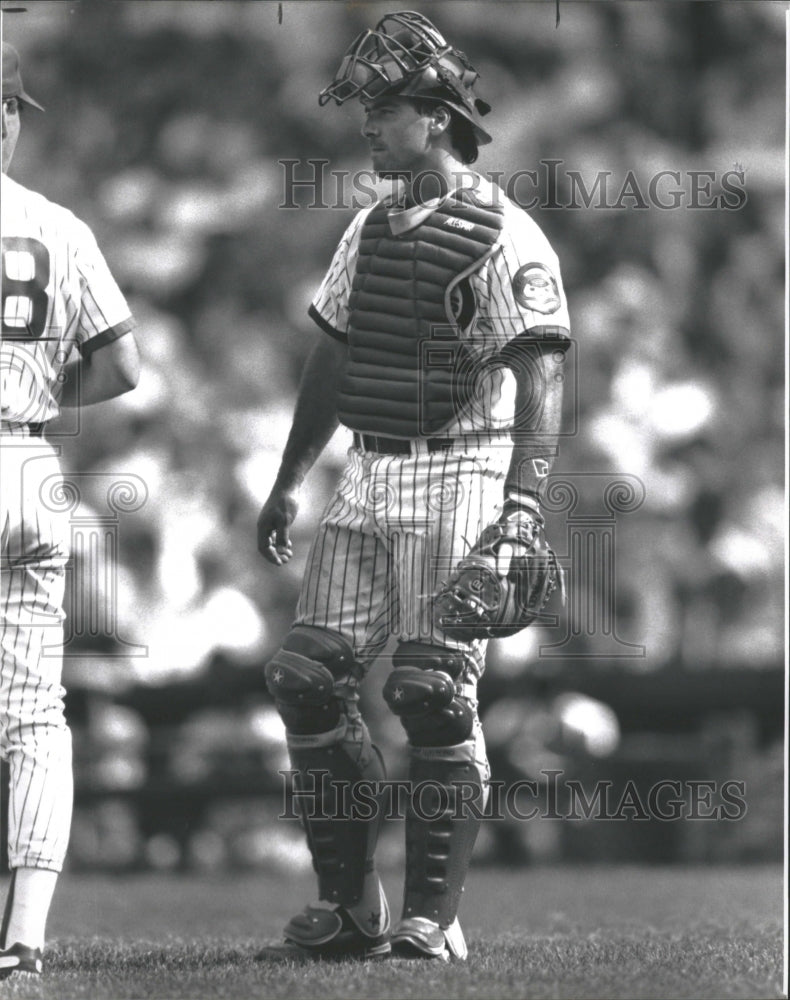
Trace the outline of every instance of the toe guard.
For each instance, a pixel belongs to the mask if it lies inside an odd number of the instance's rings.
[[[457,918],[453,922],[448,928],[442,929],[439,925],[424,917],[412,917],[402,919],[392,933],[392,946],[398,954],[414,957],[436,958],[445,961],[452,959],[465,960],[468,954],[464,936]]]
[[[381,933],[373,937],[362,931],[345,908],[338,906],[333,911],[325,908],[308,906],[306,910],[291,919],[283,930],[286,941],[323,956],[345,956],[376,957],[386,955],[390,953],[389,924],[388,917]]]

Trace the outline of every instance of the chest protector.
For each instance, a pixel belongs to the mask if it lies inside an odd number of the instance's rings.
[[[386,204],[377,205],[369,214],[361,230],[357,264],[349,301],[349,359],[339,390],[338,414],[342,424],[361,432],[404,438],[434,436],[453,421],[468,397],[463,387],[469,383],[468,349],[464,346],[451,306],[452,290],[478,269],[491,254],[504,221],[502,206],[480,206],[469,191],[458,191],[443,202],[424,222],[397,237],[390,230]]]

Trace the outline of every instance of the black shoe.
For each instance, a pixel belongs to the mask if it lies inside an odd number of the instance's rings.
[[[41,974],[43,965],[41,949],[27,947],[18,943],[5,950],[0,950],[0,980],[13,976],[22,975],[37,976]]]

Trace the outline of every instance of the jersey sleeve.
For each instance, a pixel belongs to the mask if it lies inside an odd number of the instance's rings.
[[[90,229],[83,223],[75,219],[77,240],[74,252],[74,263],[79,276],[80,290],[80,305],[76,329],[76,341],[84,357],[133,330],[135,323],[128,305],[107,264]]]
[[[329,268],[308,310],[310,316],[325,333],[345,343],[347,338],[349,315],[349,300],[356,263],[360,232],[368,210],[363,210],[357,214],[346,230],[335,251]]]
[[[498,246],[487,266],[487,295],[481,311],[481,316],[500,347],[522,335],[534,339],[547,339],[570,345],[570,325],[567,302],[562,283],[558,259],[541,229],[519,208],[520,216],[511,217],[502,232]]]

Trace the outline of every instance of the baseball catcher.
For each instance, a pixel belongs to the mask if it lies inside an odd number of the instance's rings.
[[[539,493],[557,452],[563,367],[570,326],[557,257],[534,220],[471,166],[491,136],[482,122],[491,109],[477,92],[478,75],[466,55],[452,46],[423,14],[403,11],[386,15],[352,43],[319,103],[360,101],[373,168],[381,178],[393,178],[393,192],[358,213],[344,233],[308,312],[322,333],[305,364],[290,434],[274,486],[258,517],[258,548],[277,567],[292,558],[290,527],[299,509],[299,486],[340,423],[351,431],[347,464],[310,550],[294,624],[266,669],[267,685],[285,724],[294,782],[317,878],[319,900],[286,924],[287,946],[307,955],[405,956],[444,960],[468,954],[457,911],[488,792],[489,770],[476,703],[487,638],[511,634],[536,619],[554,589],[562,589],[562,571],[544,536]],[[394,650],[382,697],[401,723],[408,746],[411,790],[429,789],[428,796],[408,795],[405,811],[406,865],[402,911],[393,927],[374,861],[381,808],[355,811],[338,804],[337,788],[383,790],[384,764],[359,710],[359,687],[385,648]]]

